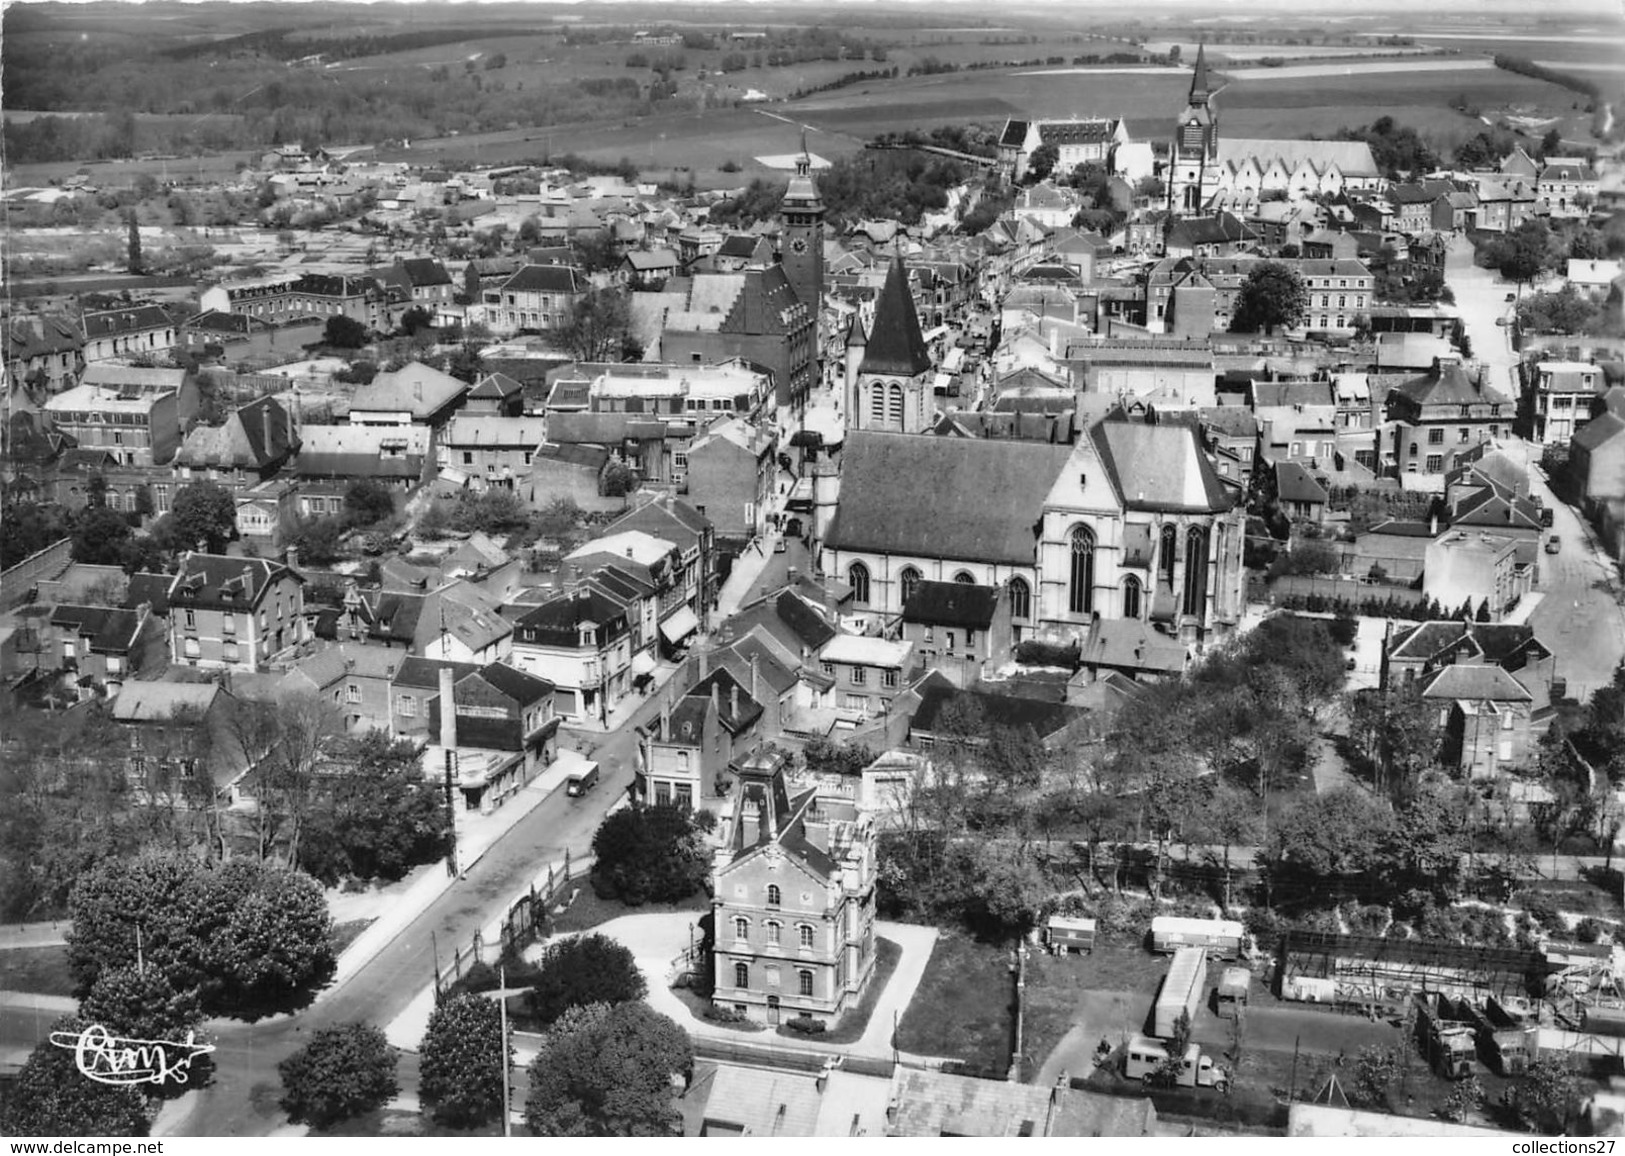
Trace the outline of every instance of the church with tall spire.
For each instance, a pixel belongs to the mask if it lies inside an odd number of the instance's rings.
[[[1366,142],[1280,139],[1228,138],[1222,135],[1204,44],[1198,47],[1186,103],[1175,122],[1165,175],[1169,211],[1172,216],[1195,216],[1227,211],[1239,216],[1252,212],[1265,197],[1305,198],[1361,191],[1381,191],[1386,184]]]
[[[877,301],[873,321],[859,355],[849,358],[845,409],[847,428],[912,433],[923,432],[934,417],[931,381],[933,363],[926,345],[901,254],[895,255]]]

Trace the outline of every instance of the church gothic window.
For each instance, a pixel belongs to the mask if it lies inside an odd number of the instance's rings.
[[[1125,619],[1139,619],[1141,615],[1142,589],[1138,578],[1131,576],[1125,580],[1123,588],[1123,608],[1122,612]]]
[[[860,562],[855,562],[850,566],[847,574],[848,582],[852,589],[854,603],[858,605],[867,605],[870,600],[870,575],[866,566]]]
[[[1207,578],[1207,533],[1202,527],[1193,527],[1188,531],[1187,540],[1184,603],[1184,614],[1202,618],[1205,609]]]
[[[973,576],[967,571],[960,571],[954,575],[953,581],[957,584],[974,584],[975,580]]]
[[[1069,592],[1069,612],[1077,614],[1091,613],[1093,609],[1093,597],[1095,554],[1095,537],[1087,527],[1079,526],[1072,532]]]
[[[1009,591],[1010,606],[1012,618],[1017,619],[1028,619],[1031,615],[1031,596],[1029,584],[1024,579],[1017,577],[1010,582]]]
[[[885,422],[885,388],[883,384],[873,384],[871,388],[871,417],[873,425],[880,426]]]
[[[1173,586],[1177,549],[1177,536],[1175,528],[1171,525],[1164,525],[1160,533],[1158,556],[1158,575],[1161,585],[1171,590]]]
[[[902,603],[906,604],[912,596],[922,577],[918,570],[911,566],[900,572],[899,579]]]

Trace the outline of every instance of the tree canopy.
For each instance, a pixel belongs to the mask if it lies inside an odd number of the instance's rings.
[[[329,346],[342,349],[356,349],[366,344],[369,335],[366,326],[353,318],[341,315],[329,317],[324,328],[323,343]]]
[[[210,553],[223,553],[229,540],[236,536],[236,508],[230,492],[213,482],[195,481],[180,488],[175,495],[168,517],[171,532],[179,549],[202,549]]]
[[[618,288],[591,289],[576,301],[566,324],[559,329],[558,336],[565,349],[580,361],[618,361],[627,359],[632,341],[630,301],[626,293]]]
[[[90,1080],[79,1071],[72,1051],[58,1046],[45,1039],[35,1047],[0,1105],[0,1132],[13,1137],[56,1136],[147,1136],[149,1126],[144,1098],[138,1089],[129,1085],[110,1085]],[[77,1033],[90,1026],[91,1020],[74,1015],[53,1023],[51,1032]]]
[[[68,934],[68,962],[82,988],[90,990],[107,970],[135,965],[138,947],[147,967],[156,968],[176,992],[197,991],[205,1011],[253,1017],[302,1005],[333,972],[332,926],[322,890],[307,875],[241,859],[225,865],[206,864],[179,853],[147,851],[132,859],[106,859],[82,874],[68,903],[73,925]]]
[[[501,1012],[495,1002],[484,996],[465,993],[454,995],[437,1005],[431,1014],[420,1050],[420,1100],[438,1121],[457,1126],[474,1126],[499,1117],[503,1110],[504,1066],[512,1061],[512,1042],[502,1036]]]
[[[678,1136],[682,1131],[681,1115],[674,1103],[673,1078],[688,1078],[693,1068],[693,1051],[688,1037],[677,1024],[638,1001],[611,1006],[596,1004],[572,1010],[557,1022],[530,1070],[530,1091],[526,1105],[526,1122],[537,1135],[560,1137],[616,1136],[625,1137]]]
[[[707,884],[710,874],[710,857],[694,814],[675,806],[632,807],[609,815],[595,833],[592,846],[596,858],[592,878],[596,889],[630,904],[680,901]]]
[[[396,1075],[397,1057],[381,1030],[370,1024],[356,1022],[317,1031],[305,1046],[277,1064],[283,1088],[282,1106],[294,1123],[304,1122],[322,1128],[383,1106],[400,1091]]]
[[[437,786],[424,780],[417,748],[409,740],[391,740],[376,729],[332,752],[331,764],[319,778],[300,842],[299,866],[330,886],[343,878],[397,880],[418,865],[442,858],[447,850],[449,819]]]
[[[1254,267],[1239,291],[1230,331],[1240,333],[1259,332],[1272,333],[1276,327],[1291,327],[1299,323],[1308,310],[1309,296],[1303,279],[1295,269],[1280,262],[1264,261]]]
[[[537,962],[538,976],[527,998],[532,1014],[544,1024],[550,1024],[572,1008],[595,1004],[613,1005],[642,999],[648,988],[630,949],[602,934],[592,933],[551,943]]]

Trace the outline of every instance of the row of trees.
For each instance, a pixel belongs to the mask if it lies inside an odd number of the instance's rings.
[[[160,568],[168,558],[191,548],[220,553],[236,534],[236,509],[229,492],[212,482],[191,482],[177,490],[169,511],[156,520],[147,534],[137,534],[134,527],[155,511],[151,490],[143,486],[136,491],[135,511],[127,513],[107,506],[107,480],[97,473],[86,481],[86,505],[76,510],[21,498],[8,503],[0,520],[0,567],[11,566],[63,538],[72,538],[74,561],[92,564],[121,566],[129,571]]]

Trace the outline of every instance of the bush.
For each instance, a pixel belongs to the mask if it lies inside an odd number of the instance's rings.
[[[1574,933],[1578,942],[1585,944],[1594,944],[1600,941],[1605,926],[1594,917],[1586,917],[1579,922]]]
[[[305,1047],[277,1065],[285,1093],[280,1103],[293,1122],[304,1122],[321,1128],[383,1106],[397,1094],[396,1055],[379,1029],[366,1023],[352,1023],[318,1032]]]
[[[1568,935],[1568,928],[1556,906],[1546,895],[1534,894],[1528,896],[1523,905],[1525,912],[1538,924],[1550,934]]]
[[[788,1021],[786,1026],[791,1030],[804,1035],[815,1035],[822,1034],[827,1031],[827,1025],[823,1021],[814,1019],[805,1015],[800,1015]]]
[[[591,881],[596,894],[635,905],[648,901],[667,902],[681,901],[708,883],[710,876],[710,854],[695,814],[673,806],[633,807],[608,816],[594,835],[593,846],[596,861]]]
[[[733,1025],[749,1022],[748,1016],[729,1007],[711,1004],[701,1013],[705,1019],[715,1023]]]
[[[1071,670],[1076,670],[1080,662],[1081,652],[1079,648],[1071,644],[1052,643],[1039,640],[1028,640],[1019,644],[1016,649],[1016,662],[1026,665],[1062,667]]]
[[[613,1005],[638,1000],[646,994],[647,985],[629,948],[603,935],[595,932],[548,945],[538,963],[539,975],[527,999],[532,1014],[543,1024],[551,1024],[571,1008],[595,1004]]]

